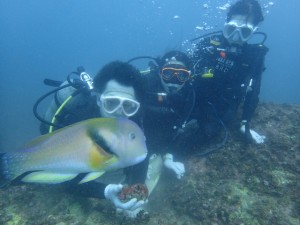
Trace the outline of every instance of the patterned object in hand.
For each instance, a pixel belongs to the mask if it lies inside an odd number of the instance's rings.
[[[140,200],[145,200],[147,199],[149,194],[148,193],[148,189],[146,185],[144,184],[136,184],[134,185],[128,186],[124,186],[122,190],[119,194],[119,198],[122,202],[126,202],[129,200],[134,199],[132,198],[137,198],[138,202]]]

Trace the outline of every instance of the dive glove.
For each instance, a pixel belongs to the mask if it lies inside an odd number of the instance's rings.
[[[141,200],[139,201],[135,198],[132,199],[126,202],[123,202],[119,199],[118,194],[121,190],[122,190],[123,186],[122,184],[110,184],[105,187],[104,194],[105,198],[110,200],[114,204],[117,209],[129,210],[131,211],[136,209],[140,207],[148,201],[146,200],[147,201]]]
[[[247,126],[249,126],[248,122],[245,120],[244,119],[241,123],[241,125],[240,129],[241,133],[247,135],[245,136],[249,136],[250,139],[254,141],[255,141],[256,144],[260,144],[264,143],[264,141],[266,137],[257,133],[257,132],[251,129],[250,128],[248,133],[246,127]],[[246,134],[249,133],[248,135]]]
[[[164,163],[165,167],[166,167],[171,170],[174,171],[178,179],[180,179],[184,176],[185,170],[184,164],[180,162],[174,162],[173,159],[173,155],[168,153],[162,158],[164,159]]]

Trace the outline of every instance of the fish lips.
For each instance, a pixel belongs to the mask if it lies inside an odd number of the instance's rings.
[[[111,164],[112,169],[117,168],[124,168],[126,167],[135,165],[145,160],[147,156],[147,152],[145,152],[145,153],[139,156],[135,157],[125,157],[127,158],[122,157],[118,157],[118,159],[119,161],[112,165]]]

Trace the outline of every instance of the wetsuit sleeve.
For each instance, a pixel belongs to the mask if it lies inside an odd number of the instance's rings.
[[[126,168],[125,169],[126,178],[125,183],[129,185],[140,183],[144,184],[147,176],[148,165],[149,161],[149,156],[150,154],[148,152],[147,158],[142,162],[136,165]]]
[[[77,196],[92,198],[105,199],[104,193],[105,187],[108,185],[106,184],[100,183],[96,181],[92,181],[85,183],[81,184],[77,184],[69,183],[71,184],[66,184],[65,188],[66,192],[73,194]]]
[[[243,108],[242,120],[245,120],[249,122],[251,121],[252,116],[254,113],[259,101],[259,97],[261,84],[262,74],[263,73],[265,69],[265,65],[264,60],[265,62],[265,56],[268,50],[267,48],[263,46],[258,51],[256,61],[252,66],[253,68],[252,77],[252,83],[251,90],[247,92],[244,103]]]

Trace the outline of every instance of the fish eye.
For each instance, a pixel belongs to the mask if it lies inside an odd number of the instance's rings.
[[[135,133],[130,133],[129,135],[129,139],[132,140],[134,140],[136,137]]]

